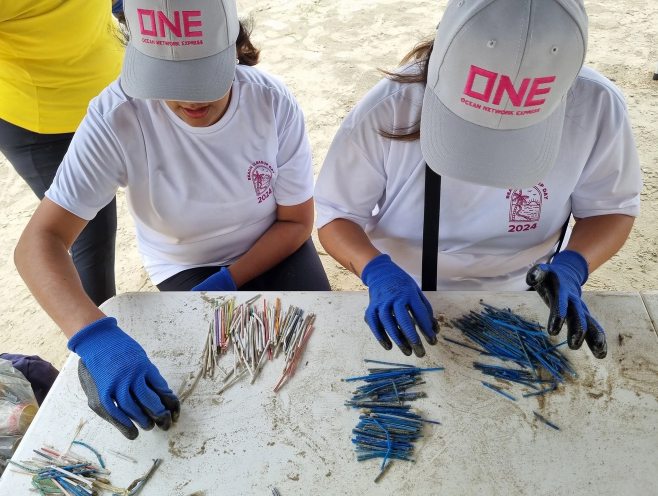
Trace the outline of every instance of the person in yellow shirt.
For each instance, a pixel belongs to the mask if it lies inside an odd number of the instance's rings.
[[[120,13],[122,0],[94,0],[0,0],[0,151],[40,199],[44,197],[68,148],[74,133],[85,115],[89,101],[117,78],[120,73],[124,49],[117,36],[117,27],[111,12]],[[114,258],[117,221],[115,199],[87,225],[71,248],[70,252],[86,292],[97,305],[115,295]]]

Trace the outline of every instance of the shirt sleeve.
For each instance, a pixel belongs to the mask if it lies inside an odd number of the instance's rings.
[[[315,191],[315,199],[317,214],[316,225],[319,229],[336,219],[341,218],[355,222],[364,229],[371,218],[374,210],[384,193],[386,186],[386,177],[383,163],[376,158],[378,153],[371,154],[359,147],[345,131],[339,130],[330,148],[318,178]]]
[[[641,173],[637,148],[626,107],[621,98],[609,91],[601,96],[600,112],[597,127],[597,137],[580,179],[572,195],[572,212],[575,217],[582,218],[613,214],[623,214],[636,217],[640,211],[640,194],[642,187]]]
[[[310,143],[306,131],[303,113],[297,106],[292,113],[279,137],[279,148],[277,156],[278,173],[274,187],[274,196],[277,204],[283,206],[292,206],[300,204],[313,197],[313,164]]]
[[[45,195],[52,201],[82,219],[90,220],[115,197],[118,187],[126,187],[126,169],[124,155],[116,137],[106,122],[96,110],[90,107],[88,112],[78,129],[49,189]]]

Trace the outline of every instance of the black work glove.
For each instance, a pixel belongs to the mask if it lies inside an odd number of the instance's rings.
[[[568,328],[567,340],[570,348],[577,351],[585,340],[593,355],[597,358],[605,358],[607,354],[607,344],[604,330],[590,314],[588,308],[582,300],[582,287],[588,279],[589,271],[588,263],[580,253],[570,250],[566,250],[557,254],[550,264],[537,264],[529,270],[526,279],[527,284],[535,289],[550,309],[547,331],[550,335],[559,335],[565,320]]]

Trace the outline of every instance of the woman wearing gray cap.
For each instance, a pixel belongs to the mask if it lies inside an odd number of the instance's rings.
[[[392,348],[391,338],[406,355],[426,353],[414,326],[414,320],[431,345],[435,343],[438,329],[431,306],[419,289],[510,291],[535,289],[550,308],[548,333],[557,335],[566,320],[569,346],[577,350],[585,340],[596,358],[606,357],[606,336],[581,299],[581,288],[590,273],[614,255],[624,243],[639,212],[641,180],[638,156],[623,96],[611,82],[583,64],[587,45],[587,18],[582,0],[456,0],[449,2],[434,40],[417,46],[403,61],[402,67],[375,86],[347,116],[336,135],[318,179],[315,194],[320,239],[327,252],[362,279],[371,293],[365,319],[384,348]],[[576,221],[567,243],[568,221],[572,214]]]
[[[26,227],[15,253],[16,267],[39,302],[70,339],[67,346],[80,356],[80,379],[92,409],[132,440],[139,434],[133,422],[146,429],[156,424],[166,430],[179,413],[178,400],[139,344],[120,329],[116,320],[105,316],[83,292],[67,251],[87,222],[113,198],[119,186],[125,188],[128,205],[136,225],[138,247],[151,280],[162,290],[330,290],[327,279],[310,238],[313,220],[313,176],[311,152],[301,109],[292,94],[280,81],[252,67],[259,58],[246,30],[238,20],[235,0],[125,0],[124,13],[131,33],[120,78],[94,99],[45,198]]]

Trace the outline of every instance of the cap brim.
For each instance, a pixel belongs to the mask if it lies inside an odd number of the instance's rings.
[[[420,135],[421,147],[424,158],[431,169],[441,175],[455,179],[486,186],[507,189],[521,189],[534,186],[543,180],[553,168],[558,153],[566,106],[566,98],[552,114],[537,124],[525,128],[513,130],[497,130],[476,125],[457,116],[444,105],[429,86],[425,92],[422,110]]]
[[[209,102],[219,100],[229,92],[235,76],[236,66],[236,49],[234,45],[215,55],[198,59],[190,60],[169,61],[150,57],[138,51],[130,42],[126,48],[121,75],[121,85],[126,94],[134,98],[194,102]]]

